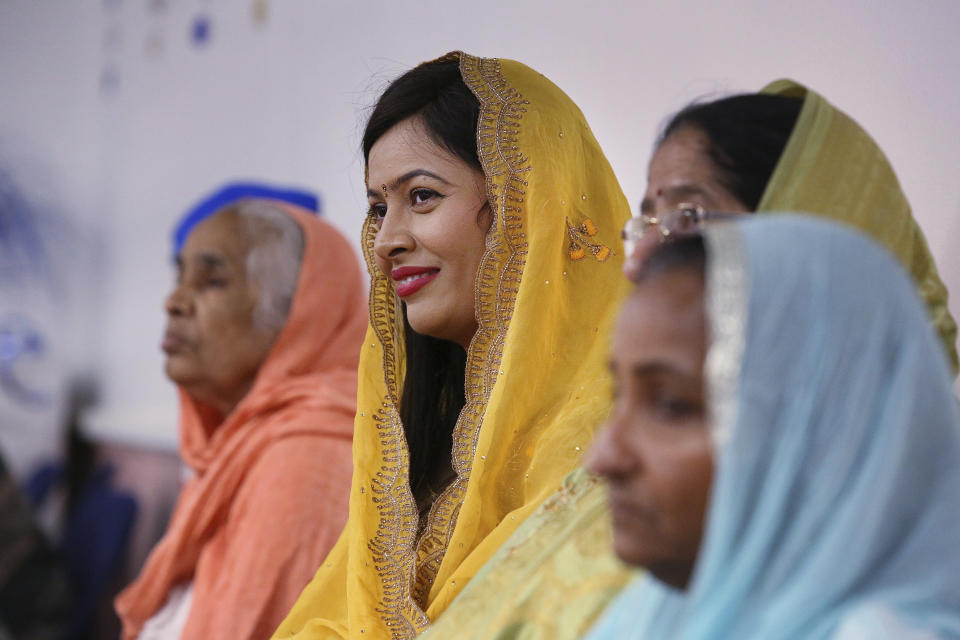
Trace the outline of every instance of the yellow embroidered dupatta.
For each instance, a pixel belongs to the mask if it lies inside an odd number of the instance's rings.
[[[848,224],[861,230],[891,251],[912,275],[943,343],[955,373],[959,367],[956,348],[957,326],[947,307],[947,291],[939,276],[924,236],[912,215],[910,207],[887,158],[871,137],[852,119],[815,92],[790,80],[778,80],[763,88],[764,93],[802,98],[804,103],[796,125],[758,207],[758,211],[790,211],[807,212]]]
[[[349,522],[339,541],[274,637],[279,638],[410,638],[426,628],[443,611],[477,571],[539,505],[558,490],[565,475],[579,465],[582,454],[609,409],[609,383],[606,367],[609,328],[628,284],[621,275],[622,257],[616,250],[620,230],[631,211],[614,175],[577,105],[544,76],[518,62],[451,53],[459,62],[464,81],[481,102],[478,145],[494,216],[475,286],[478,330],[467,352],[466,403],[454,432],[453,465],[458,478],[435,500],[422,535],[417,537],[418,513],[408,485],[408,453],[398,412],[404,369],[401,311],[390,280],[377,270],[372,253],[375,228],[364,224],[364,252],[371,277],[370,324],[361,356]]]

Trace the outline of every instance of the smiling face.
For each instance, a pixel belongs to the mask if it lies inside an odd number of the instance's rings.
[[[239,215],[227,212],[217,214],[197,225],[186,241],[177,259],[177,281],[165,304],[169,323],[161,346],[167,355],[165,369],[167,376],[199,401],[217,409],[224,417],[248,392],[279,331],[256,326],[253,313],[258,303],[258,289],[247,273],[247,257],[252,247]]]
[[[623,307],[612,339],[610,366],[614,377],[615,404],[607,424],[598,435],[587,459],[587,467],[608,479],[614,527],[614,544],[617,555],[628,564],[645,567],[662,581],[677,588],[685,588],[692,573],[701,542],[713,471],[713,450],[707,426],[704,369],[707,344],[702,277],[692,269],[676,269],[641,282]]]
[[[647,190],[641,205],[641,213],[660,216],[685,204],[698,205],[709,211],[716,211],[736,213],[749,213],[749,208],[729,191],[721,181],[713,161],[709,155],[709,137],[697,127],[683,126],[669,135],[655,152],[649,165]]]
[[[379,222],[374,248],[377,265],[395,284],[397,294],[406,304],[408,321],[415,332],[458,343],[466,349],[477,328],[475,309],[475,282],[491,218],[484,175],[434,142],[418,119],[412,118],[400,122],[384,134],[371,148],[368,160],[368,199],[371,213]]]

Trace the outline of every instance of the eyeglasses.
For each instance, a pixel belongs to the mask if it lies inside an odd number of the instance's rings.
[[[745,214],[726,212],[710,211],[697,204],[681,203],[677,208],[667,212],[660,217],[644,214],[630,218],[626,223],[621,233],[626,256],[632,255],[641,239],[650,227],[656,227],[659,233],[660,241],[665,241],[672,236],[681,236],[698,232],[708,221],[736,218]]]

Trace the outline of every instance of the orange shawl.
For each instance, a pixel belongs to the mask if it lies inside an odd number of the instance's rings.
[[[163,606],[172,587],[193,580],[193,599],[182,638],[226,639],[267,638],[288,611],[337,538],[346,521],[351,471],[351,446],[359,351],[367,323],[364,287],[358,261],[344,238],[332,226],[295,207],[275,202],[295,220],[304,232],[304,253],[294,299],[287,322],[260,369],[249,393],[219,425],[210,424],[210,412],[181,389],[180,454],[196,474],[183,488],[165,536],[152,551],[140,575],[116,600],[116,609],[122,621],[124,640],[136,637],[146,621]]]

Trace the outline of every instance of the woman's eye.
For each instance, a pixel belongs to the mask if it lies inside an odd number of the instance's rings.
[[[425,203],[440,196],[440,194],[433,190],[425,188],[419,188],[413,190],[411,193],[411,200],[414,205]]]
[[[668,420],[680,420],[695,416],[700,409],[699,404],[678,397],[668,396],[656,398],[654,402],[654,408],[658,415]]]
[[[691,231],[697,227],[697,221],[694,215],[688,215],[685,211],[684,214],[680,216],[676,226],[678,231]]]
[[[368,211],[367,215],[371,218],[373,218],[378,221],[383,219],[386,215],[387,209],[387,205],[380,203],[371,205]]]
[[[697,406],[693,403],[685,400],[673,399],[665,399],[657,402],[657,413],[669,420],[680,420],[693,416],[697,411]]]
[[[201,288],[221,288],[227,285],[227,281],[225,279],[217,278],[207,278],[201,282]]]

